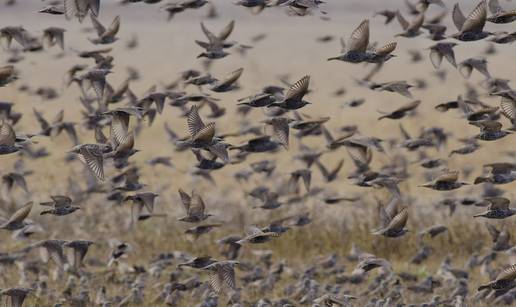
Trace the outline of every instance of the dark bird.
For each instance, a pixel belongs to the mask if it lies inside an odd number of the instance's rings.
[[[402,208],[390,221],[386,227],[377,230],[372,233],[378,235],[382,235],[386,237],[393,237],[391,238],[398,237],[403,235],[408,231],[405,227],[408,220],[408,212],[406,208]]]
[[[192,223],[197,223],[207,219],[208,217],[213,216],[210,214],[205,214],[205,206],[204,202],[201,197],[201,196],[194,192],[193,191],[191,196],[189,195],[181,189],[179,189],[180,199],[181,197],[181,202],[186,212],[186,216],[182,217],[177,220]]]
[[[17,210],[10,216],[8,220],[4,221],[0,226],[0,229],[4,229],[12,231],[15,230],[21,229],[27,225],[27,221],[26,223],[25,220],[28,216],[29,215],[32,208],[33,203],[29,202]]]
[[[487,284],[483,285],[478,288],[478,291],[482,291],[484,289],[503,290],[507,288],[511,287],[514,285],[514,281],[516,278],[516,264],[513,264],[503,269],[498,275],[495,279]]]
[[[507,11],[502,8],[499,3],[498,0],[489,0],[488,7],[489,5],[489,10],[492,15],[491,15],[487,17],[487,21],[494,23],[500,24],[511,23],[515,21],[516,21],[516,10]]]
[[[289,110],[295,110],[303,107],[311,103],[307,101],[303,100],[303,98],[308,91],[309,84],[310,80],[310,76],[306,75],[298,81],[291,86],[288,90],[285,96],[281,102],[275,102],[268,105],[267,107],[278,107]]]
[[[486,198],[485,201],[489,203],[488,211],[474,215],[474,217],[483,217],[493,219],[503,219],[511,216],[516,214],[516,209],[510,208],[510,200],[504,197],[494,197],[490,198]]]
[[[474,137],[484,141],[492,141],[500,139],[512,133],[511,132],[502,130],[502,124],[499,122],[491,120],[483,120],[481,121],[470,121],[469,123],[480,128],[480,133]]]
[[[67,196],[56,195],[51,197],[52,201],[50,202],[43,202],[39,205],[54,207],[51,209],[42,211],[39,215],[52,214],[58,216],[62,216],[70,214],[82,208],[72,205],[72,199]]]
[[[195,42],[200,46],[206,50],[198,55],[197,58],[204,57],[211,59],[216,59],[223,58],[229,54],[223,50],[232,46],[235,44],[226,42],[226,40],[231,34],[234,28],[235,23],[236,22],[232,21],[224,27],[218,35],[216,35],[210,31],[205,27],[204,23],[201,22],[201,28],[203,32],[208,39],[208,42],[205,42],[196,40]]]
[[[420,187],[424,187],[440,191],[445,191],[457,189],[464,185],[468,184],[463,182],[458,181],[458,177],[459,173],[458,171],[443,170],[441,174],[436,177],[433,181],[420,185]]]
[[[452,15],[454,23],[459,32],[454,34],[450,36],[461,41],[474,41],[479,40],[485,38],[492,33],[484,31],[484,27],[486,22],[487,15],[486,0],[481,0],[473,10],[466,19],[460,8],[458,3],[454,6]]]
[[[408,112],[412,111],[417,108],[420,105],[421,101],[419,100],[415,100],[417,101],[414,101],[404,105],[389,113],[383,112],[379,112],[385,115],[380,116],[378,119],[379,120],[386,118],[393,119],[400,119],[404,117]]]

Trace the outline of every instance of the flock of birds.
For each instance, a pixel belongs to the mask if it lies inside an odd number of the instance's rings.
[[[78,86],[82,120],[66,121],[62,110],[50,121],[37,109],[32,112],[42,130],[32,134],[21,134],[16,125],[27,114],[16,112],[17,104],[0,101],[0,155],[20,155],[11,172],[3,161],[1,230],[12,233],[12,240],[30,240],[32,236],[60,232],[45,232],[37,220],[46,218],[59,219],[63,216],[89,214],[84,210],[93,195],[101,194],[105,203],[130,204],[130,230],[138,223],[166,215],[155,210],[155,201],[162,193],[140,182],[139,168],[130,160],[146,148],[136,149],[136,136],[167,108],[178,108],[185,119],[187,136],[181,137],[166,125],[165,130],[177,151],[195,155],[197,163],[191,175],[213,181],[211,173],[230,165],[240,165],[233,178],[224,179],[235,188],[252,177],[261,176],[259,182],[276,182],[272,187],[262,184],[244,193],[252,198],[257,210],[275,210],[286,205],[316,199],[327,204],[360,201],[360,196],[331,193],[323,187],[325,182],[339,182],[344,160],[337,161],[335,169],[327,169],[321,158],[329,152],[346,150],[355,168],[345,179],[369,192],[373,188],[385,190],[390,196],[378,206],[379,226],[369,234],[395,240],[415,231],[423,243],[411,263],[422,264],[432,253],[422,238],[433,238],[446,232],[448,227],[437,224],[425,230],[407,229],[413,208],[399,185],[409,177],[407,156],[417,152],[422,170],[434,170],[429,181],[417,187],[450,192],[471,184],[459,180],[459,170],[448,169],[446,159],[432,159],[427,152],[430,148],[444,149],[451,133],[440,126],[423,129],[419,136],[411,136],[400,123],[402,139],[385,140],[363,134],[354,125],[342,127],[337,137],[325,125],[331,117],[314,118],[298,111],[310,105],[321,105],[305,98],[310,91],[310,74],[287,86],[271,85],[234,103],[234,107],[243,124],[237,134],[219,133],[227,109],[203,90],[221,94],[239,89],[238,80],[245,69],[237,69],[221,80],[208,72],[211,63],[239,52],[243,54],[254,47],[229,40],[235,26],[233,20],[217,34],[200,23],[207,41],[196,41],[206,71],[190,70],[183,72],[178,80],[162,89],[154,87],[140,97],[130,90],[130,83],[139,78],[136,70],[117,89],[108,82],[108,75],[114,71],[110,44],[117,43],[121,20],[117,15],[108,27],[97,19],[103,8],[100,0],[51,0],[39,12],[91,24],[96,35],[87,38],[93,45],[109,45],[104,48],[78,53],[79,57],[94,60],[91,66],[76,64],[66,74],[67,86]],[[242,248],[275,240],[281,244],[282,236],[312,222],[311,214],[301,213],[282,217],[265,226],[247,225],[245,234],[230,235],[219,239],[220,255],[194,255],[181,251],[155,251],[158,256],[146,267],[127,263],[127,254],[137,253],[130,242],[109,239],[110,256],[107,262],[88,260],[88,250],[102,245],[89,240],[65,240],[50,238],[25,245],[22,249],[0,252],[0,279],[2,301],[10,306],[21,307],[27,297],[33,297],[30,306],[43,306],[50,302],[56,306],[218,306],[300,306],[463,306],[516,304],[516,250],[510,242],[514,224],[486,224],[494,244],[485,255],[475,254],[462,269],[454,267],[446,258],[437,273],[422,280],[414,273],[400,271],[388,260],[363,251],[354,245],[347,259],[357,266],[348,273],[336,254],[320,260],[313,266],[292,267],[284,261],[273,262],[274,250],[252,250],[256,260],[241,257]],[[476,211],[470,216],[496,220],[510,219],[516,212],[504,190],[496,187],[516,181],[516,152],[512,146],[505,154],[497,143],[502,138],[512,138],[516,128],[516,93],[506,80],[493,77],[484,58],[469,58],[457,64],[454,46],[484,39],[501,48],[510,48],[516,39],[516,31],[489,32],[488,23],[502,24],[515,31],[516,13],[501,6],[498,0],[480,0],[466,17],[457,3],[450,12],[457,32],[449,35],[443,21],[452,5],[443,0],[406,1],[410,17],[397,10],[378,11],[375,16],[384,16],[386,25],[397,19],[401,27],[400,37],[436,41],[427,49],[433,66],[438,70],[444,59],[467,79],[475,71],[486,77],[481,87],[473,87],[453,101],[435,105],[436,113],[458,109],[462,117],[457,124],[478,126],[479,134],[460,140],[465,146],[450,151],[449,156],[472,154],[482,146],[489,147],[494,161],[486,161],[483,172],[472,184],[485,195],[482,199],[446,197],[441,203],[453,212],[458,204],[486,208],[483,212]],[[30,193],[25,177],[34,172],[25,168],[23,159],[41,159],[49,154],[45,148],[34,149],[38,139],[47,137],[52,140],[64,131],[73,143],[65,158],[71,161],[79,160],[84,164],[88,186],[84,189],[71,181],[67,195],[49,195],[39,214],[51,216],[29,219],[34,202],[21,205],[16,192]],[[369,22],[366,18],[342,43],[340,54],[327,60],[373,64],[373,69],[356,84],[375,91],[393,92],[412,99],[411,84],[406,81],[377,83],[372,80],[396,55],[397,42],[393,40],[380,45],[369,41]],[[23,87],[13,88],[19,81],[17,63],[33,52],[42,52],[56,45],[64,51],[66,29],[57,27],[44,28],[42,37],[33,35],[22,26],[1,26],[0,38],[11,63],[0,67],[0,86],[20,91],[30,91]],[[191,226],[184,234],[195,243],[203,235],[224,227],[224,223],[211,221],[210,205],[202,199],[209,191],[193,190],[190,194],[179,187],[179,198],[186,214],[177,221]],[[238,0],[233,4],[249,8],[256,14],[264,10],[285,9],[289,15],[304,16],[315,14],[328,21],[332,4],[317,0]],[[161,5],[169,18],[189,10],[210,6],[209,16],[215,16],[217,1],[185,0]],[[279,150],[302,163],[303,167],[291,172],[283,183],[273,156]],[[415,115],[422,100],[414,100],[388,112],[381,112],[378,120],[398,120]],[[293,129],[299,141],[307,137],[322,138],[324,146],[291,148],[289,140]],[[380,168],[372,167],[373,154],[399,156]],[[156,167],[174,167],[171,157],[158,156],[146,162]],[[9,279],[1,275],[12,266],[18,268],[19,284],[5,284]],[[482,267],[484,283],[472,284],[467,274],[476,267]],[[78,126],[94,137],[95,143],[79,144]],[[151,289],[163,288],[155,298],[149,299],[149,283],[166,275],[167,282],[153,284]],[[48,100],[59,94],[50,88],[41,88],[34,93]],[[483,97],[500,96],[501,102],[495,106],[483,102]],[[312,176],[316,171],[322,176],[321,187],[313,188]],[[248,156],[264,154],[269,158],[248,164]],[[230,144],[235,135],[249,138],[244,144]],[[443,12],[431,18],[426,12],[432,5]],[[161,0],[123,0],[124,6],[136,2],[157,3]],[[421,61],[421,51],[411,50],[411,61]],[[62,292],[51,289],[53,283],[67,282]],[[200,93],[186,93],[187,86],[196,86]],[[365,101],[354,100],[347,107],[359,107]],[[497,257],[506,265],[491,267]],[[33,250],[41,251],[41,260],[35,260]],[[128,292],[112,293],[113,285]],[[104,266],[108,268],[100,273],[91,269]],[[222,118],[217,125],[206,118]],[[281,282],[287,274],[295,281]],[[371,271],[378,271],[376,278],[368,278]],[[485,89],[486,95],[478,95],[477,88]],[[136,48],[136,39],[126,47]],[[104,203],[98,211],[109,210]],[[468,287],[479,288],[473,294]]]

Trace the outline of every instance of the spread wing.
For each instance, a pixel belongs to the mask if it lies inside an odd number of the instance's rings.
[[[200,117],[199,113],[198,112],[198,106],[194,105],[193,105],[188,113],[187,122],[189,132],[192,137],[196,135],[199,131],[205,127],[205,125]]]
[[[466,20],[466,19],[460,8],[458,3],[457,2],[454,6],[452,14],[452,17],[454,24],[458,30],[459,31],[461,31]]]
[[[503,97],[501,102],[501,106],[502,114],[508,118],[512,122],[516,122],[516,101],[513,100],[505,97]]]
[[[403,208],[390,222],[388,226],[389,229],[400,231],[404,228],[407,222],[408,218],[408,212],[406,208]]]
[[[219,85],[220,86],[229,86],[238,80],[242,74],[242,73],[244,69],[242,68],[240,68],[230,73]]]
[[[351,35],[347,45],[349,51],[354,51],[365,52],[369,43],[369,20],[366,19],[353,31]]]
[[[103,34],[103,36],[114,36],[118,33],[120,26],[120,17],[118,16],[116,16],[109,27]]]
[[[310,80],[310,76],[306,75],[290,87],[285,97],[285,100],[301,100],[307,92]]]
[[[106,29],[97,19],[94,15],[90,15],[90,20],[91,18],[92,25],[96,31],[98,36],[103,36],[104,33],[106,33]]]
[[[477,5],[473,11],[469,14],[464,23],[460,31],[467,32],[471,31],[478,32],[482,31],[486,22],[487,13],[486,8],[486,4],[485,0],[483,0]]]
[[[227,39],[230,35],[232,32],[234,28],[235,22],[233,19],[231,22],[222,29],[218,36],[218,39],[223,41]]]
[[[11,125],[5,122],[2,123],[0,120],[0,145],[3,145],[14,146],[14,145],[16,141],[16,135]]]
[[[80,151],[81,160],[85,163],[88,168],[99,180],[104,181],[105,179],[104,175],[103,162],[103,157],[100,151],[93,150],[83,147]]]
[[[215,123],[211,122],[198,131],[192,136],[193,140],[198,140],[208,142],[212,140],[215,134]]]
[[[28,203],[16,211],[9,219],[6,223],[7,224],[15,222],[22,222],[29,214],[32,208],[33,202],[30,202]]]
[[[187,213],[188,213],[190,209],[191,199],[191,198],[184,190],[180,189],[178,191],[180,195],[181,201]]]

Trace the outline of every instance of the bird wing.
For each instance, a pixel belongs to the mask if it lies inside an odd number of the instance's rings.
[[[222,272],[219,270],[216,271],[211,273],[210,274],[210,280],[209,282],[211,287],[215,293],[220,293],[222,288],[223,279]]]
[[[205,127],[205,125],[200,117],[200,116],[198,112],[198,107],[197,105],[193,105],[188,113],[187,122],[189,132],[192,137],[196,135],[199,131]]]
[[[380,48],[376,49],[375,53],[378,55],[386,55],[391,53],[396,49],[397,45],[397,43],[395,42],[391,42],[385,45]]]
[[[291,86],[288,90],[284,100],[301,100],[307,92],[310,80],[310,76],[306,75],[305,76]]]
[[[13,66],[11,65],[6,66],[0,67],[0,79],[5,78],[7,78],[11,76],[15,71]]]
[[[405,226],[407,222],[408,218],[408,212],[406,208],[403,208],[399,213],[394,216],[387,227],[388,228],[394,230],[401,231]]]
[[[403,29],[404,30],[408,29],[409,25],[409,22],[403,17],[399,11],[396,12],[396,17],[398,21]]]
[[[412,110],[416,108],[420,105],[421,101],[422,100],[416,100],[414,101],[409,103],[397,109],[395,112],[407,112]]]
[[[407,29],[405,30],[412,31],[416,31],[421,27],[424,22],[424,15],[425,14],[421,13],[412,20],[411,21]]]
[[[458,30],[459,31],[461,31],[466,20],[466,18],[462,12],[460,8],[458,3],[457,2],[454,6],[452,14],[452,17],[454,24]]]
[[[372,159],[372,151],[369,147],[359,146],[346,146],[348,153],[355,164],[358,168],[364,167],[369,165]]]
[[[471,122],[472,124],[481,128],[481,131],[492,132],[497,132],[501,130],[502,126],[503,125],[499,122],[490,120],[485,120],[483,121],[475,122]]]
[[[120,17],[118,16],[116,16],[110,25],[105,31],[102,35],[102,36],[107,37],[113,37],[118,33],[120,26]]]
[[[14,146],[14,145],[16,141],[16,135],[11,125],[6,122],[1,123],[3,122],[0,121],[0,145],[3,145]]]
[[[154,202],[156,195],[153,193],[143,193],[139,195],[140,198],[143,202],[149,213],[153,213],[154,206]]]
[[[50,197],[54,202],[56,207],[65,206],[67,206],[71,204],[72,203],[72,199],[70,197],[66,196],[59,195],[55,195]]]
[[[219,43],[220,43],[220,41],[218,37],[217,37],[210,31],[206,28],[203,22],[201,22],[201,28],[203,32],[209,40],[210,44]]]
[[[240,68],[232,72],[221,82],[220,82],[218,86],[229,86],[231,85],[239,79],[244,69],[242,68]]]
[[[200,195],[193,193],[192,195],[192,199],[191,201],[189,210],[188,215],[199,216],[197,215],[202,215],[204,214],[205,206],[204,202]]]
[[[33,202],[28,202],[28,203],[13,213],[13,215],[8,219],[9,220],[5,223],[8,224],[15,222],[22,222],[29,214],[32,208]]]
[[[190,211],[191,198],[184,190],[180,189],[178,191],[180,195],[181,201],[187,213]]]
[[[210,145],[208,148],[208,149],[210,152],[211,153],[226,163],[229,162],[229,155],[225,144],[220,142],[218,142],[218,143]]]
[[[514,281],[512,280],[516,279],[516,264],[514,264],[506,268],[500,273],[496,279],[498,281]]]
[[[491,237],[493,242],[496,242],[498,237],[499,237],[500,233],[500,231],[494,226],[490,224],[486,223],[486,227]]]
[[[91,12],[94,16],[98,16],[99,12],[100,4],[100,0],[88,0],[82,2],[86,2]]]
[[[110,138],[113,143],[113,147],[115,147],[122,143],[126,137],[128,133],[129,119],[129,115],[125,113],[118,112],[113,114],[110,129]]]
[[[49,124],[44,118],[40,112],[34,108],[33,107],[33,112],[42,130],[44,130],[48,129],[50,125]]]
[[[457,171],[448,171],[440,175],[434,180],[436,183],[439,182],[447,183],[448,182],[456,182],[458,179],[459,172]]]
[[[230,35],[232,32],[234,28],[235,22],[233,19],[230,23],[223,28],[217,37],[219,40],[223,41],[227,39]]]
[[[99,180],[104,181],[105,179],[104,175],[103,162],[103,157],[101,152],[82,147],[80,151],[80,155],[83,161],[89,169]]]
[[[443,54],[437,50],[433,49],[431,49],[430,54],[430,58],[431,62],[435,69],[438,69],[440,66],[442,62],[443,58]]]
[[[106,32],[106,28],[98,21],[96,17],[92,14],[91,16],[90,14],[90,20],[91,18],[92,25],[96,31],[98,36],[100,37],[104,35]]]
[[[288,120],[284,118],[278,118],[277,120],[273,120],[272,127],[273,125],[273,132],[275,136],[281,144],[287,148],[288,148],[289,144],[289,129]]]
[[[504,197],[492,197],[490,198],[486,198],[486,200],[490,203],[489,210],[508,210],[509,208],[510,200]]]
[[[508,118],[512,122],[516,122],[516,101],[506,97],[503,97],[501,101],[501,108],[502,114]]]
[[[213,138],[215,134],[215,123],[211,122],[198,131],[192,136],[193,140],[198,140],[208,142],[210,142]]]
[[[233,266],[230,264],[224,264],[219,267],[219,275],[224,282],[225,286],[226,285],[233,290],[237,289],[236,288],[235,277],[235,272]]]
[[[369,20],[367,19],[362,21],[360,25],[353,31],[348,41],[347,46],[349,51],[356,51],[365,52],[369,44]]]
[[[464,23],[461,29],[462,32],[467,32],[471,31],[478,32],[482,31],[486,22],[487,13],[486,8],[486,4],[485,0],[483,0],[477,5],[473,11],[469,14]]]

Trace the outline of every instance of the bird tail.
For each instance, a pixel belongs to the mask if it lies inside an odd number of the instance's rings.
[[[485,289],[487,289],[491,287],[491,284],[485,284],[487,285],[482,285],[479,287],[478,287],[477,291],[481,291]]]
[[[275,102],[273,103],[272,103],[268,105],[267,104],[267,108],[273,107],[277,107],[281,105],[280,104]]]
[[[328,60],[326,61],[338,60],[341,58],[339,57],[331,57],[326,59]]]
[[[50,214],[52,213],[52,210],[45,210],[47,211],[43,211],[39,214],[41,215]]]

